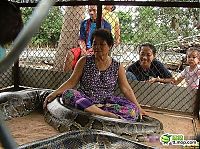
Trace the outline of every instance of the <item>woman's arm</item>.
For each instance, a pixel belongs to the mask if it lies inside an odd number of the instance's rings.
[[[69,79],[60,86],[56,91],[58,94],[58,95],[63,93],[66,89],[70,89],[75,87],[78,83],[82,75],[83,68],[86,61],[86,57],[82,57],[77,63],[73,72]]]
[[[148,80],[148,81],[152,83],[156,82],[165,83],[171,83],[173,81],[173,77],[170,71],[166,68],[164,64],[157,60],[153,60],[151,65],[153,65],[154,70],[152,71],[156,71],[153,73],[157,74],[157,78],[152,78]]]
[[[136,99],[135,95],[131,87],[128,82],[125,74],[125,70],[123,66],[121,65],[120,65],[118,73],[119,78],[118,79],[119,86],[121,90],[121,91],[127,99],[136,104],[137,107],[139,108],[140,112],[143,112],[142,108],[141,107]],[[145,113],[141,113],[143,114]]]
[[[86,55],[86,44],[84,40],[78,40],[78,43],[81,49],[81,53],[82,57],[84,55]]]
[[[64,64],[63,69],[64,72],[67,72],[72,71],[72,62],[74,58],[74,56],[72,52],[70,50],[66,55]]]
[[[172,83],[173,82],[173,78],[161,78],[157,77],[159,78],[152,78],[147,81],[153,83],[155,82],[166,83]]]
[[[173,80],[173,82],[176,86],[177,85],[182,82],[182,80],[185,78],[181,76],[179,77],[178,78]]]
[[[120,44],[120,27],[119,22],[116,22],[115,29],[115,44],[118,45]]]
[[[46,98],[43,105],[44,109],[46,107],[47,103],[51,102],[54,98],[55,99],[56,96],[60,95],[67,89],[74,88],[78,83],[81,77],[83,72],[83,68],[85,64],[86,60],[86,57],[82,57],[77,63],[73,72],[69,79],[65,82],[57,89],[46,97]]]

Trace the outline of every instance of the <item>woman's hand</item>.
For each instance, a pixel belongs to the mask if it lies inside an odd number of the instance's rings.
[[[140,106],[139,110],[140,114],[140,118],[141,120],[143,115],[147,115],[147,114],[144,109],[143,110]]]
[[[171,84],[176,85],[177,80],[174,78],[171,79]]]
[[[44,101],[43,105],[43,109],[45,109],[48,103],[52,102],[56,97],[58,95],[54,92],[53,92],[47,96]]]
[[[153,83],[158,82],[159,82],[159,79],[157,78],[152,78],[154,77],[150,78],[147,82]]]
[[[170,83],[174,84],[174,78],[158,78],[160,77],[154,78],[153,77],[148,80],[146,81],[152,83],[158,82],[161,83]]]

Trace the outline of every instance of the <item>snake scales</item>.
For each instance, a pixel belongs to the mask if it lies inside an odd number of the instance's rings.
[[[86,142],[87,142],[93,146],[92,148],[96,148],[91,143],[92,141],[98,143],[98,147],[102,144],[110,149],[112,144],[113,145],[120,141],[123,143],[127,143],[136,146],[133,148],[137,148],[137,144],[138,146],[147,148],[148,147],[143,145],[135,142],[130,142],[130,140],[126,140],[126,138],[130,139],[133,141],[142,141],[145,136],[153,134],[158,134],[162,133],[163,129],[162,123],[158,120],[154,118],[146,116],[138,122],[133,123],[125,120],[104,117],[90,114],[76,109],[72,109],[69,107],[64,107],[60,102],[60,97],[57,97],[53,102],[49,103],[46,110],[44,110],[44,117],[47,123],[54,127],[56,129],[61,132],[68,132],[58,136],[44,140],[35,142],[35,143],[22,146],[21,148],[35,148],[35,146],[39,146],[43,147],[51,141],[52,145],[58,144],[64,146],[60,148],[66,148],[63,142],[63,140],[70,140],[70,138],[73,143],[73,137],[80,141],[77,141],[83,143],[79,144],[83,149]],[[0,93],[0,110],[3,114],[4,119],[7,120],[15,117],[19,117],[27,115],[31,113],[32,111],[42,109],[42,104],[45,98],[52,90],[36,89],[29,89],[21,91],[13,92],[6,92]],[[90,137],[90,142],[85,138]],[[81,138],[84,138],[85,141],[81,141],[80,137]],[[54,143],[52,143],[53,139]],[[116,134],[117,136],[113,135]]]

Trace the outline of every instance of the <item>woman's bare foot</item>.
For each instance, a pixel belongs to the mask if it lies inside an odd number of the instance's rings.
[[[120,118],[118,116],[113,113],[106,111],[105,111],[101,109],[95,105],[93,105],[85,109],[85,111],[98,115],[104,116],[107,117],[116,118]]]
[[[120,118],[118,116],[113,113],[109,112],[108,111],[106,115],[109,117],[114,118]]]

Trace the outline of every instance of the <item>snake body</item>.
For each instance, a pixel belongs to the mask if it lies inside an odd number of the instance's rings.
[[[28,144],[23,145],[18,148],[21,149],[40,148],[44,149],[48,148],[49,149],[152,149],[152,147],[149,147],[145,145],[132,141],[126,139],[109,132],[107,132],[96,130],[88,130],[84,131],[78,130],[80,131],[72,131],[61,134],[45,140],[42,140]],[[42,143],[42,148],[41,146]]]
[[[48,91],[40,90],[26,89],[28,90],[22,91],[10,92],[6,92],[0,93],[0,110],[3,115],[4,120],[8,120],[13,118],[15,117],[19,117],[27,115],[34,111],[39,109],[41,105],[42,96],[40,94]]]
[[[97,130],[105,134],[108,133],[113,133],[121,137],[117,139],[127,138],[133,141],[141,141],[147,136],[153,134],[159,134],[163,132],[163,127],[162,123],[158,120],[154,118],[150,117],[144,117],[141,121],[133,123],[125,120],[105,117],[101,116],[93,115],[92,114],[68,107],[64,107],[60,101],[60,97],[57,97],[54,101],[48,104],[47,109],[44,110],[44,117],[47,123],[54,127],[56,129],[61,132],[66,132],[71,133],[72,139],[73,141],[73,132],[81,136],[90,134],[94,135],[93,141],[95,140],[98,144],[97,135]],[[26,90],[13,92],[8,92],[0,93],[0,110],[3,114],[3,118],[6,120],[16,117],[19,117],[27,115],[36,110],[42,110],[42,105],[45,98],[48,94],[52,92],[52,90],[37,89],[33,90],[31,89]],[[60,137],[63,138],[68,139],[67,134],[63,134],[63,136],[57,136],[57,138],[51,138],[35,143],[43,146],[48,143],[51,139],[58,141],[54,141],[58,143]],[[108,140],[109,143],[113,144],[109,138]],[[86,140],[82,142],[87,142]]]
[[[79,130],[94,129],[106,131],[111,132],[135,141],[143,141],[138,139],[144,139],[147,135],[149,135],[156,133],[156,134],[160,133],[163,127],[162,123],[156,119],[151,117],[146,116],[139,122],[131,122],[124,120],[93,115],[90,114],[76,109],[70,109],[70,107],[65,107],[60,104],[59,99],[58,97],[57,99],[50,103],[47,108],[48,109],[45,113],[45,120],[52,126],[59,131],[62,132],[73,130]]]

